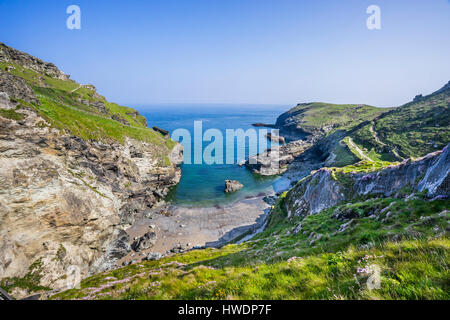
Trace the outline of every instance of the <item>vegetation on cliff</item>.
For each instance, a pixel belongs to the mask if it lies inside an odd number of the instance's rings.
[[[406,158],[423,156],[429,153],[443,148],[450,140],[450,133],[449,129],[450,123],[450,86],[445,86],[444,88],[430,95],[426,96],[397,108],[383,115],[376,119],[371,123],[351,134],[355,143],[359,145],[370,158],[374,160],[385,160],[389,161],[396,160],[400,157]]]
[[[0,285],[16,298],[24,298],[34,293],[66,287],[71,266],[76,267],[81,277],[114,268],[119,260],[130,252],[129,236],[124,230],[135,221],[136,216],[152,208],[163,200],[170,188],[179,182],[181,171],[177,165],[182,157],[180,145],[176,146],[174,141],[147,127],[146,119],[135,110],[109,102],[97,93],[93,85],[79,85],[53,65],[9,47],[0,43],[0,178],[1,182],[0,197]]]
[[[156,261],[146,261],[94,276],[83,281],[80,289],[73,289],[56,295],[52,299],[449,299],[449,255],[450,243],[447,232],[449,201],[417,199],[411,200],[387,198],[383,199],[372,199],[362,203],[352,203],[334,207],[303,219],[299,217],[287,219],[281,197],[273,210],[268,228],[251,240],[238,245],[228,245],[220,249],[197,250]],[[381,288],[371,290],[365,285],[369,275],[364,270],[367,264],[375,264],[380,267]],[[351,221],[342,220],[344,216],[353,217]]]
[[[300,104],[278,117],[276,124],[281,130],[293,133],[297,132],[300,134],[328,134],[338,130],[348,130],[356,126],[365,121],[370,120],[390,110],[387,108],[379,108],[367,105],[349,104],[341,104],[343,105],[317,102],[305,103]]]
[[[54,127],[71,134],[89,140],[97,140],[112,139],[122,143],[126,137],[142,141],[149,142],[166,148],[170,151],[176,143],[170,139],[164,138],[161,134],[147,127],[146,119],[134,109],[109,102],[102,96],[97,93],[95,87],[91,85],[81,85],[67,77],[51,75],[45,70],[36,70],[33,64],[40,60],[0,44],[1,53],[0,66],[0,72],[12,74],[14,76],[25,80],[28,86],[31,87],[38,101],[28,101],[20,100],[22,106],[33,108]],[[18,99],[10,94],[11,99]],[[30,62],[26,59],[35,59]]]
[[[329,167],[314,172],[278,198],[271,211],[266,229],[251,240],[217,249],[193,250],[156,261],[145,261],[97,274],[82,281],[80,289],[71,289],[55,295],[52,299],[450,299],[449,250],[448,149],[445,157],[438,158],[437,152],[422,160],[397,162],[409,156],[419,156],[445,146],[449,141],[449,85],[442,90],[395,109],[382,109],[364,105],[337,105],[313,103],[299,105],[278,119],[277,125],[289,134],[312,137],[317,144],[311,148]],[[88,203],[85,189],[94,191],[90,197],[97,200],[86,210],[86,218],[80,220],[80,228],[70,233],[74,239],[68,239],[66,231],[52,244],[54,253],[38,251],[26,256],[42,255],[48,261],[35,260],[24,277],[5,278],[0,284],[10,291],[19,288],[35,291],[48,290],[41,282],[41,272],[45,265],[63,266],[62,260],[77,257],[89,256],[92,247],[97,251],[98,244],[83,243],[86,249],[79,255],[79,234],[86,234],[85,221],[96,223],[106,218],[96,216],[101,202],[123,225],[132,220],[134,214],[151,206],[161,196],[149,189],[153,177],[148,171],[152,164],[144,165],[142,171],[128,172],[136,168],[126,156],[117,168],[117,156],[100,163],[93,162],[91,149],[78,140],[111,140],[123,143],[128,138],[151,143],[161,151],[159,155],[166,157],[174,142],[147,127],[145,119],[134,110],[111,103],[96,93],[94,86],[77,84],[50,64],[36,62],[34,58],[0,45],[0,51],[8,53],[0,61],[0,86],[10,85],[11,98],[15,109],[0,109],[0,117],[20,122],[28,109],[36,110],[46,121],[38,127],[50,126],[81,138],[73,141],[70,150],[78,150],[71,161],[74,167],[80,157],[90,160],[82,172],[66,170],[70,175],[61,178],[62,173],[52,169],[45,170],[38,182],[70,181],[70,191],[58,203],[73,199],[66,218],[57,209],[44,226],[73,224],[71,215],[79,212],[77,205]],[[112,243],[118,237],[107,231],[105,237],[111,253],[121,257],[126,252],[117,252],[124,243]],[[367,283],[373,265],[380,269],[380,288],[369,288]],[[439,181],[440,193],[430,194],[420,181],[433,185],[441,176],[447,180]],[[21,239],[24,248],[30,247],[22,236],[39,224],[32,220],[31,227],[11,240]],[[121,209],[112,208],[109,200],[120,193]],[[96,224],[89,238],[96,239],[105,226]],[[89,183],[102,181],[94,177],[110,177],[98,190]],[[54,195],[64,194],[57,188],[47,202],[53,206]],[[16,166],[15,173],[28,169],[26,173],[32,174],[31,169]],[[149,176],[145,184],[138,181],[144,173]],[[26,175],[14,175],[11,185]],[[134,156],[145,158],[140,150],[134,150]],[[28,191],[25,187],[17,186],[17,193]],[[120,222],[111,220],[111,231]],[[307,189],[311,191],[306,202],[303,197]],[[46,233],[59,234],[55,229],[49,229]],[[40,160],[36,155],[30,155],[29,159]],[[37,191],[48,186],[38,184]],[[315,210],[305,208],[315,203]],[[103,152],[99,144],[96,155]],[[119,155],[127,154],[122,150],[116,150]],[[40,164],[50,163],[46,157]],[[8,204],[19,203],[13,198]]]
[[[416,97],[413,101],[396,108],[377,108],[365,105],[338,105],[323,103],[308,103],[300,104],[280,116],[277,120],[277,126],[282,133],[289,137],[299,137],[315,142],[309,153],[326,162],[326,166],[344,166],[356,163],[362,160],[377,162],[394,162],[413,157],[420,157],[434,151],[442,149],[450,140],[450,133],[448,129],[450,125],[450,85],[448,84],[430,95]]]

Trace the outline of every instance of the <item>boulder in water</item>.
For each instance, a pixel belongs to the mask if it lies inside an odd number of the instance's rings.
[[[226,193],[230,193],[235,192],[243,188],[243,183],[242,185],[239,181],[233,180],[226,180],[225,183],[225,191]]]

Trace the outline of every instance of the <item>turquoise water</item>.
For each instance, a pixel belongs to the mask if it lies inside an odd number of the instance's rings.
[[[209,206],[214,205],[221,205],[242,199],[270,192],[277,189],[277,177],[263,177],[253,174],[243,166],[241,168],[237,163],[244,159],[237,159],[237,152],[234,151],[235,164],[185,164],[181,165],[182,175],[180,183],[171,191],[169,198],[179,205]],[[256,129],[251,124],[256,122],[267,123],[275,123],[277,117],[289,107],[283,106],[263,106],[259,108],[252,106],[221,105],[199,107],[186,105],[161,105],[159,106],[143,106],[138,109],[146,117],[150,127],[155,126],[168,130],[172,133],[175,130],[181,128],[189,130],[192,137],[192,159],[194,159],[193,135],[194,121],[202,121],[203,132],[211,128],[219,129],[225,138],[225,129],[241,129],[246,130],[250,128]],[[224,194],[224,185],[226,179],[239,180],[245,187],[234,194]],[[246,140],[246,159],[253,154],[249,154],[249,141]],[[225,159],[227,151],[224,143],[223,153]],[[212,142],[203,142],[203,148],[211,143]]]

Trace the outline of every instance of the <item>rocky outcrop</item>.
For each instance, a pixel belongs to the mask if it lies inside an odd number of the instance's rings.
[[[43,61],[26,53],[20,51],[7,46],[0,42],[0,62],[12,63],[24,68],[32,70],[38,73],[62,80],[68,80],[70,76],[59,70],[54,64]]]
[[[233,180],[226,180],[225,183],[225,188],[224,192],[227,193],[232,193],[237,191],[243,188],[243,183],[242,185],[239,181]]]
[[[449,82],[440,89],[432,93],[432,95],[438,94],[445,91],[450,89],[450,81],[447,81]]]
[[[279,146],[274,146],[262,153],[251,157],[245,162],[245,166],[253,172],[262,175],[268,176],[281,174],[287,170],[287,166],[294,161],[295,158],[306,150],[306,149],[312,145],[308,142],[302,140],[298,140]]]
[[[344,173],[335,169],[322,168],[299,182],[287,195],[285,201],[288,216],[304,216],[317,213],[345,201],[349,201],[361,196],[397,196],[401,194],[402,190],[406,190],[408,194],[416,192],[426,192],[428,197],[450,197],[450,149],[448,145],[444,150],[432,153],[422,158],[415,160],[408,159],[397,165],[392,165],[382,170],[367,173],[361,172]]]
[[[171,186],[175,185],[180,179],[180,169],[173,163],[162,165],[159,157],[165,152],[160,146],[127,138],[122,144],[113,140],[89,141],[63,133],[53,128],[32,108],[22,106],[3,91],[0,98],[0,109],[20,115],[21,120],[5,118],[0,113],[0,279],[26,277],[35,266],[39,266],[39,284],[50,288],[61,288],[67,286],[67,271],[76,268],[81,278],[116,266],[116,262],[131,250],[128,235],[124,230],[133,223],[137,215],[161,202]],[[168,157],[180,163],[182,149],[178,145]],[[7,89],[11,94],[22,93],[32,98],[24,84],[19,82],[23,87],[18,91]],[[19,292],[17,298],[31,292]]]
[[[277,135],[273,135],[272,133],[267,133],[269,134],[266,134],[267,139],[268,139],[273,142],[277,143],[284,144],[286,143],[285,138]]]
[[[139,252],[150,248],[156,243],[157,237],[156,233],[154,232],[147,232],[147,233],[143,235],[143,236],[136,239],[131,246],[131,247],[135,252]]]
[[[27,102],[34,103],[40,103],[36,97],[33,91],[27,84],[25,80],[14,75],[10,73],[4,71],[0,68],[0,92],[7,93],[9,97],[13,97],[16,99],[21,99]]]

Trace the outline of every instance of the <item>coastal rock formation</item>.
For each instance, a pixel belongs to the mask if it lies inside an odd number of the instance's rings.
[[[311,147],[320,142],[326,138],[332,137],[332,146],[334,146],[340,141],[335,139],[337,137],[343,138],[345,132],[353,129],[383,113],[389,110],[365,105],[338,105],[314,102],[299,104],[295,107],[279,116],[274,127],[279,128],[280,138],[271,135],[267,138],[283,143],[286,139],[293,141],[280,147],[273,147],[266,152],[253,157],[247,161],[246,166],[254,172],[263,175],[275,175],[283,173],[288,169],[288,166],[295,162],[296,158]],[[326,160],[324,159],[317,159],[314,166],[318,167]],[[312,158],[311,154],[306,157]],[[330,154],[331,150],[326,151]]]
[[[311,144],[308,142],[302,140],[298,140],[279,146],[274,146],[262,153],[251,157],[245,162],[245,166],[253,172],[262,175],[268,176],[280,174],[286,171],[289,164],[293,162],[295,158],[307,149]]]
[[[280,170],[276,170],[277,160],[267,155],[255,156],[252,162],[246,164],[253,172],[265,175],[284,173],[289,180],[296,181],[308,175],[310,171],[323,167],[341,167],[356,163],[361,160],[372,161],[401,161],[410,157],[419,157],[443,148],[448,144],[448,135],[450,99],[450,82],[440,89],[429,95],[418,98],[397,108],[378,108],[365,105],[339,105],[317,102],[300,104],[279,116],[276,122],[276,126],[280,131],[280,135],[290,140],[302,141],[300,151],[295,147],[284,151],[282,146],[279,151]]]
[[[132,249],[137,252],[151,248],[156,242],[157,238],[157,236],[155,232],[147,232],[147,233],[143,235],[143,236],[136,239],[131,246]]]
[[[230,193],[235,192],[243,188],[243,183],[242,185],[239,181],[233,180],[226,180],[225,183],[225,193]]]
[[[285,138],[277,135],[273,135],[272,133],[268,133],[266,136],[270,141],[282,144],[284,144],[286,143]]]
[[[426,192],[428,197],[432,198],[437,196],[446,198],[450,196],[450,145],[441,151],[435,152],[416,160],[408,159],[397,165],[391,165],[381,170],[370,172],[351,172],[345,173],[336,169],[322,168],[299,182],[286,196],[285,204],[289,216],[304,216],[317,213],[345,201],[349,201],[358,197],[370,195],[373,197],[378,196],[386,197],[391,196],[399,196],[403,191],[408,195],[417,192]]]
[[[40,106],[32,88],[21,78],[0,70],[0,281],[10,286],[32,275],[34,287],[56,289],[65,287],[68,283],[68,272],[75,269],[81,278],[108,269],[116,267],[116,263],[131,250],[129,237],[124,230],[132,224],[138,215],[160,203],[171,187],[179,182],[181,172],[177,165],[182,161],[182,147],[177,144],[170,150],[164,143],[164,138],[155,136],[152,141],[124,135],[122,142],[106,135],[100,139],[85,139],[75,135],[67,128],[57,127],[38,110]],[[19,63],[18,67],[41,72],[62,81],[67,78],[53,66],[2,45],[0,49],[0,61]],[[98,120],[106,121],[118,131],[128,133],[106,115]],[[32,289],[23,287],[12,295],[19,298],[32,293]],[[142,127],[139,132],[157,135],[152,130]],[[96,105],[100,112],[106,112],[105,103]],[[72,120],[82,122],[83,118]],[[71,108],[62,104],[61,108]]]
[[[7,46],[0,42],[0,62],[10,63],[19,67],[27,69],[32,70],[43,75],[62,80],[68,80],[70,76],[59,70],[54,64],[43,61],[30,55],[15,49],[11,48]],[[11,67],[14,68],[14,66]]]

